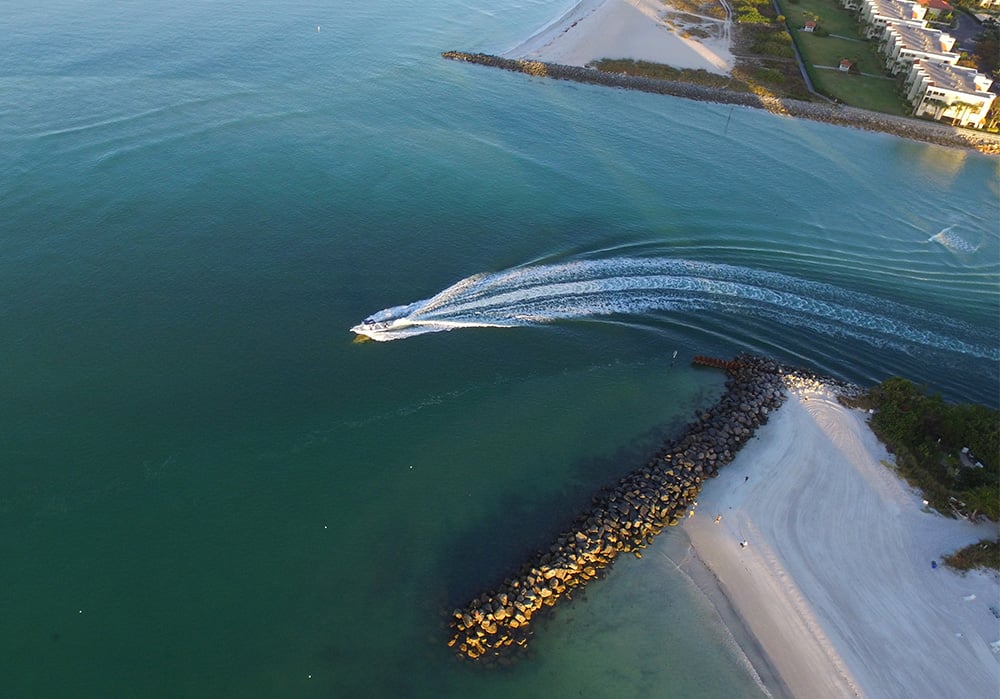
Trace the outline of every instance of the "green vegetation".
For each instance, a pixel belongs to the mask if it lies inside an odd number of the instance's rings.
[[[1000,129],[1000,99],[995,99],[987,113],[986,120],[986,129],[996,132]]]
[[[763,97],[788,97],[808,101],[815,99],[807,88],[800,74],[790,36],[785,28],[783,15],[778,15],[769,0],[743,0],[733,5],[736,22],[733,27],[736,63],[730,76],[719,75],[702,70],[679,69],[660,64],[626,59],[601,59],[590,64],[598,70],[695,84],[739,92],[752,92]],[[672,0],[671,4],[680,9],[697,12],[702,15],[715,16],[712,7],[722,9],[716,0]]]
[[[995,78],[1000,78],[1000,26],[996,23],[984,25],[982,32],[975,39],[976,53],[974,59],[977,63],[980,71]]]
[[[900,472],[911,484],[920,488],[932,507],[943,513],[971,517],[984,516],[994,521],[1000,520],[1000,412],[978,405],[948,404],[938,395],[927,395],[912,383],[900,378],[890,378],[871,390],[869,396],[876,411],[871,422],[872,429],[895,455]],[[971,458],[961,451],[967,447]],[[976,461],[984,466],[978,469]]]
[[[590,64],[602,72],[625,74],[695,84],[737,92],[752,92],[756,94],[787,96],[807,100],[811,97],[805,89],[795,63],[790,61],[768,63],[764,61],[748,62],[733,69],[732,76],[722,75],[699,69],[680,69],[662,64],[626,59],[601,59]]]
[[[751,50],[755,55],[793,59],[795,56],[790,35],[785,31],[779,28],[772,28],[768,30],[755,32],[752,37]]]
[[[747,91],[748,87],[744,84],[727,76],[709,72],[702,69],[680,69],[663,64],[627,59],[601,59],[590,64],[602,72],[621,73],[664,80],[682,82],[738,91]]]
[[[820,92],[832,96],[842,103],[884,113],[905,116],[910,115],[910,108],[897,92],[895,82],[882,78],[850,74],[832,70],[824,70],[813,76],[814,85]]]
[[[814,64],[836,68],[842,59],[846,58],[857,64],[862,72],[878,74],[881,68],[879,57],[871,52],[867,44],[855,41],[847,41],[835,38],[817,36],[804,33],[797,38],[798,46],[805,56]],[[889,82],[888,87],[892,89],[893,85]]]
[[[979,0],[949,0],[949,4],[954,8],[964,11],[970,15],[986,14],[996,21],[1000,16],[1000,10],[994,7],[984,7]],[[957,13],[948,13],[952,16]]]
[[[855,14],[843,9],[833,0],[803,0],[793,5],[784,0],[779,0],[779,5],[787,16],[789,25],[793,29],[799,29],[809,20],[815,21],[819,28],[825,29],[828,33],[863,41],[860,31],[860,25]]]
[[[944,562],[949,566],[956,569],[966,571],[981,567],[1000,570],[1000,541],[992,541],[985,539],[966,547],[950,555],[944,557]]]
[[[856,15],[845,10],[832,0],[778,0],[779,7],[786,16],[789,30],[798,48],[811,80],[820,93],[849,105],[880,112],[903,116],[910,115],[910,108],[899,95],[896,83],[885,73],[883,58],[878,55],[875,44],[862,38]],[[855,64],[850,74],[838,70],[841,59],[848,59]],[[802,31],[802,27],[810,20],[818,25],[813,33]]]
[[[725,11],[721,4],[716,0],[671,0],[669,6],[679,11],[697,15],[712,17],[718,19],[724,19],[726,15]]]
[[[875,411],[871,424],[872,429],[895,455],[900,474],[911,484],[921,489],[930,505],[940,512],[954,516],[960,515],[975,520],[982,515],[996,522],[1000,517],[1000,412],[980,405],[947,403],[938,395],[928,395],[914,384],[904,379],[895,377],[886,380],[854,404],[863,407],[871,406]],[[983,540],[943,558],[948,566],[962,570],[984,567],[1000,570],[1000,541]]]
[[[734,18],[737,23],[748,24],[770,24],[774,19],[776,14],[770,0],[733,0],[732,5]]]
[[[842,8],[833,0],[777,0],[778,10],[767,0],[735,0],[732,5],[735,22],[733,26],[733,52],[737,60],[730,77],[716,75],[702,70],[687,70],[641,61],[604,59],[590,64],[599,70],[690,83],[742,92],[752,92],[764,98],[792,98],[808,101],[814,100],[800,74],[795,55],[796,45],[809,78],[818,92],[840,103],[891,115],[910,116],[913,110],[899,92],[897,81],[887,74],[883,59],[877,52],[875,42],[864,39],[856,15]],[[715,16],[714,8],[721,7],[716,0],[671,0],[678,10],[694,14]],[[1000,124],[1000,100],[996,100],[994,114],[987,121],[994,129]],[[982,46],[984,51],[993,50],[1000,33],[993,31]],[[801,31],[807,20],[818,24],[814,32]],[[699,36],[704,29],[692,24],[685,32]],[[838,70],[843,59],[851,61],[850,71]],[[678,21],[698,19],[674,13]]]

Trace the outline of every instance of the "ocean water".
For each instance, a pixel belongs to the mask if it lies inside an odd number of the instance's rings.
[[[761,690],[713,609],[675,565],[685,552],[681,533],[667,531],[642,560],[627,559],[539,628],[527,662],[489,673],[456,662],[445,647],[444,613],[494,584],[563,526],[597,489],[639,464],[721,391],[721,376],[689,368],[691,355],[760,352],[861,383],[904,374],[951,398],[998,404],[1000,199],[996,158],[736,108],[532,78],[442,60],[442,49],[503,51],[568,9],[570,2],[420,0],[412,3],[124,2],[4,2],[0,59],[0,544],[0,695],[15,697],[327,697],[758,696]],[[432,320],[462,328],[358,344],[349,329],[376,312],[444,294],[448,304]],[[500,281],[474,297],[455,283],[481,273]]]

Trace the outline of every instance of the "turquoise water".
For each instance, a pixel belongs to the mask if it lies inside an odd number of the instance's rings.
[[[501,673],[482,673],[456,663],[445,648],[441,614],[493,584],[565,523],[596,489],[633,467],[720,391],[720,377],[688,368],[690,355],[757,351],[863,383],[903,373],[947,395],[996,404],[1000,253],[997,161],[981,155],[715,105],[536,79],[441,60],[441,49],[502,51],[567,9],[566,2],[269,3],[265,4],[104,2],[6,3],[0,60],[0,323],[0,424],[1,694],[5,696],[629,696],[752,696],[759,691],[710,607],[670,563],[677,537],[669,532],[644,559],[625,561],[538,631],[533,659]],[[559,314],[559,302],[519,327],[454,329],[386,343],[353,344],[350,328],[379,310],[432,297],[470,275],[588,261],[620,267],[622,260],[682,261],[741,271],[726,295],[634,307],[630,296],[607,315]],[[834,325],[801,321],[817,299],[886,320],[882,330],[845,311]],[[794,294],[762,309],[745,283],[781,277]]]

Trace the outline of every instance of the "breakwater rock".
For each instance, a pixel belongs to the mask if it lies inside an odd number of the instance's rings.
[[[696,419],[681,436],[666,444],[651,462],[623,477],[617,484],[592,500],[592,508],[583,514],[546,549],[495,588],[451,613],[450,624],[453,634],[448,644],[464,659],[503,661],[528,643],[532,620],[609,567],[620,553],[633,553],[641,558],[641,550],[666,527],[678,524],[690,510],[704,479],[714,476],[721,467],[730,462],[755,431],[786,398],[784,378],[796,373],[769,359],[744,354],[731,361],[699,359],[699,363],[725,369],[728,375],[725,392],[717,403],[709,409],[695,412]]]
[[[982,131],[952,127],[938,122],[902,117],[840,105],[783,98],[772,95],[738,91],[689,83],[600,71],[592,68],[499,57],[487,54],[449,51],[441,54],[444,58],[478,64],[531,75],[668,95],[694,100],[761,108],[775,113],[838,125],[885,133],[908,139],[952,147],[972,149],[991,154],[1000,154],[1000,135]]]

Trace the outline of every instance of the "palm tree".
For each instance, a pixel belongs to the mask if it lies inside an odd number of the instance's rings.
[[[926,113],[924,109],[928,106],[934,107],[934,114],[933,119],[938,120],[941,113],[944,108],[948,106],[947,102],[941,99],[932,97],[928,97],[925,95],[915,110],[915,114],[922,112]]]
[[[963,121],[968,114],[970,110],[978,107],[979,105],[962,101],[957,101],[951,104],[952,109],[956,109],[959,110],[959,116],[957,120],[958,124],[961,125]]]
[[[1000,100],[994,99],[984,119],[984,128],[995,132],[1000,126]]]

